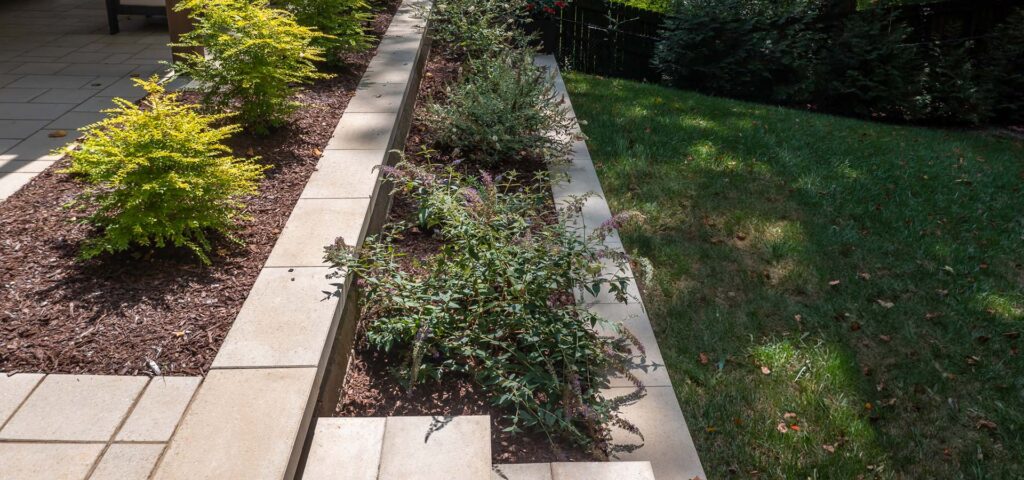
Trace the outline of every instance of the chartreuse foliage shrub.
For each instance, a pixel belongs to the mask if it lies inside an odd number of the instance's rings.
[[[313,29],[299,25],[292,14],[284,10],[269,7],[266,0],[185,0],[177,8],[190,10],[195,28],[183,37],[180,46],[204,48],[207,55],[194,52],[186,55],[176,66],[179,72],[199,81],[207,105],[223,110],[237,110],[237,119],[257,134],[264,134],[283,123],[296,104],[289,99],[296,85],[328,76],[317,72],[314,62],[323,61],[324,49],[316,44],[327,39],[326,35]]]
[[[302,25],[315,28],[329,36],[319,36],[314,39],[314,44],[324,49],[328,62],[337,62],[340,54],[362,51],[370,46],[370,37],[365,26],[373,18],[370,3],[366,0],[287,0],[284,7],[294,14],[297,22]]]
[[[504,160],[527,158],[556,161],[564,158],[573,141],[572,124],[560,97],[555,94],[552,79],[543,69],[533,64],[531,53],[525,50],[510,50],[503,53],[470,61],[462,78],[448,90],[445,102],[428,104],[428,114],[440,141],[455,149],[466,158],[484,165],[493,166]]]
[[[525,19],[527,0],[437,0],[431,14],[431,33],[433,38],[447,45],[456,52],[472,58],[478,58],[502,52],[510,46],[523,46],[525,40],[520,29],[520,23]]]
[[[255,194],[265,168],[252,159],[235,158],[222,142],[240,128],[233,125],[222,125],[226,115],[205,115],[196,111],[196,106],[178,101],[178,94],[167,94],[154,78],[148,81],[134,80],[149,93],[142,108],[124,99],[115,99],[117,107],[107,111],[107,118],[85,129],[85,137],[80,148],[70,151],[71,162],[70,173],[81,175],[92,186],[84,191],[74,203],[89,212],[84,221],[99,228],[100,235],[86,242],[80,255],[87,259],[101,254],[124,251],[134,245],[162,247],[169,245],[189,248],[205,263],[210,263],[207,254],[211,248],[208,233],[228,234],[243,216],[244,197]]]
[[[438,175],[403,163],[387,173],[400,189],[419,203],[421,227],[429,228],[443,241],[438,254],[417,264],[416,272],[402,267],[394,245],[406,226],[400,223],[390,225],[380,236],[369,238],[358,252],[339,243],[328,249],[327,259],[337,267],[356,274],[362,287],[366,337],[371,346],[409,358],[402,375],[409,387],[455,374],[469,375],[505,413],[506,431],[539,430],[551,437],[563,437],[599,451],[608,451],[608,426],[613,424],[637,431],[616,413],[622,399],[605,399],[599,391],[608,386],[607,374],[625,366],[628,332],[617,340],[597,334],[600,317],[575,304],[569,292],[581,287],[591,291],[609,290],[624,300],[628,279],[618,273],[601,273],[601,259],[622,270],[627,259],[597,246],[610,227],[599,228],[585,237],[562,222],[548,223],[545,218],[551,194],[545,182],[534,188],[517,185],[513,175],[498,183],[485,175],[479,180],[461,176],[450,169]],[[633,395],[642,395],[642,384],[631,376],[638,389]]]

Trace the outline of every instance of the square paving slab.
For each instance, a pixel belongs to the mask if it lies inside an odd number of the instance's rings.
[[[117,434],[117,441],[148,441],[165,442],[169,440],[176,426],[202,379],[201,377],[159,377],[151,380],[128,419]]]
[[[9,376],[0,372],[0,426],[1,428],[15,411],[29,395],[44,376],[41,374],[17,374]]]
[[[371,418],[319,418],[303,475],[303,480],[377,480],[386,421],[382,416]]]
[[[7,480],[84,480],[103,448],[104,444],[28,443],[0,443],[0,479]]]
[[[26,440],[104,442],[109,441],[148,381],[147,377],[85,375],[65,375],[51,374],[46,377],[9,421],[0,432],[0,440]]]
[[[491,470],[490,423],[488,416],[431,417],[426,416],[410,417],[389,417],[386,424],[379,476],[379,480],[480,480],[489,478]]]
[[[96,469],[88,480],[146,480],[156,463],[165,444],[112,444],[103,455]]]

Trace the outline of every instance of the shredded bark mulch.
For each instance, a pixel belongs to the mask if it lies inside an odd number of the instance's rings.
[[[235,233],[244,245],[223,240],[211,256],[212,266],[204,267],[189,251],[170,249],[145,249],[83,261],[76,258],[80,244],[95,231],[75,221],[75,212],[63,207],[84,189],[82,183],[61,171],[70,164],[64,158],[0,205],[0,373],[27,372],[131,375],[144,374],[197,375],[206,373],[276,240],[375,50],[365,52],[347,56],[333,72],[336,76],[302,88],[295,99],[301,106],[288,125],[263,138],[242,134],[228,142],[237,155],[257,155],[270,167],[256,197],[249,200],[247,212],[252,218]],[[385,0],[371,26],[376,38],[383,35],[400,1]]]
[[[563,439],[550,439],[539,433],[525,433],[513,434],[501,431],[510,424],[501,420],[506,412],[489,404],[488,397],[469,377],[446,376],[439,382],[417,385],[410,392],[394,373],[409,362],[405,358],[380,352],[367,345],[364,334],[366,325],[374,319],[363,314],[356,335],[356,346],[351,356],[340,400],[335,410],[335,416],[388,416],[421,415],[451,416],[464,415],[489,415],[491,419],[492,464],[568,461],[594,461],[593,455]],[[446,87],[460,76],[462,61],[450,56],[441,48],[435,48],[428,60],[420,87],[413,122],[405,149],[407,161],[423,165],[451,165],[456,158],[451,151],[438,143],[424,114],[426,104],[433,99],[443,101]],[[414,272],[424,260],[438,253],[442,243],[432,235],[410,226],[395,243],[396,250],[405,256],[400,261],[403,269]],[[410,198],[397,194],[389,215],[388,222],[404,221],[409,225],[415,225],[417,207]],[[496,174],[512,169],[525,173],[545,168],[540,162],[519,162],[515,164],[508,163],[489,173]],[[457,168],[470,175],[480,174],[475,167],[464,164]],[[431,152],[428,159],[421,152]],[[552,212],[551,222],[556,218]]]

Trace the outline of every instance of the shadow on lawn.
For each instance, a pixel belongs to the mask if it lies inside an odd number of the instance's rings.
[[[705,466],[712,477],[739,476],[851,478],[861,475],[872,477],[1010,478],[1024,474],[1024,413],[1015,407],[1024,399],[1024,366],[1017,337],[1024,318],[1024,217],[1019,207],[1022,145],[973,133],[895,127],[712,98],[650,86],[571,75],[569,84],[604,186],[614,210],[638,209],[650,219],[644,228],[623,232],[628,249],[654,261],[655,285],[647,290],[662,347]]]

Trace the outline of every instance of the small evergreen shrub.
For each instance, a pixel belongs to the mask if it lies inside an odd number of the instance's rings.
[[[677,87],[694,89],[717,95],[765,100],[809,99],[813,91],[813,75],[825,38],[808,15],[790,13],[789,9],[771,8],[745,0],[716,0],[695,2],[681,2],[665,22],[653,62],[669,83]]]
[[[988,48],[989,54],[986,60],[986,80],[993,88],[993,105],[995,114],[1002,120],[1016,124],[1024,123],[1024,8],[1017,8],[993,33]]]
[[[967,42],[961,45],[943,45],[931,44],[922,49],[921,82],[910,113],[911,118],[942,123],[959,123],[982,124],[992,118],[993,90],[990,84],[985,81],[983,70],[974,56],[975,48],[973,42]]]
[[[596,327],[603,319],[573,302],[572,289],[609,290],[625,301],[627,280],[623,274],[601,272],[602,259],[622,272],[627,259],[598,245],[610,230],[612,221],[584,237],[561,221],[552,224],[545,221],[551,193],[546,184],[533,188],[517,184],[514,175],[499,183],[485,175],[479,180],[461,176],[451,169],[439,174],[402,163],[386,172],[399,188],[420,204],[419,223],[443,241],[439,254],[418,263],[414,272],[401,266],[394,244],[407,226],[393,223],[381,236],[369,238],[358,252],[339,243],[327,249],[327,258],[335,267],[355,274],[361,287],[368,345],[399,354],[409,362],[400,374],[409,388],[453,374],[468,374],[487,393],[492,403],[507,412],[505,432],[544,431],[550,438],[562,437],[599,452],[609,452],[609,425],[618,425],[639,432],[617,414],[621,399],[606,399],[600,391],[608,386],[608,373],[618,370],[626,374],[637,386],[632,398],[643,393],[643,384],[626,372],[628,341],[632,336],[619,325],[607,325],[610,331],[621,330],[623,339],[600,335]],[[572,209],[578,215],[582,204],[578,201]]]
[[[181,39],[181,46],[205,49],[206,56],[194,52],[186,55],[176,66],[179,72],[200,82],[205,104],[224,111],[237,110],[237,119],[257,134],[266,134],[270,128],[280,126],[296,106],[288,99],[294,92],[294,84],[305,83],[328,76],[317,72],[314,62],[323,60],[323,49],[315,44],[328,39],[326,35],[296,23],[293,15],[284,10],[269,7],[266,0],[185,0],[176,8],[191,11],[195,28]]]
[[[545,71],[532,63],[532,56],[528,51],[514,50],[496,56],[477,59],[469,63],[465,74],[447,93],[446,102],[428,104],[428,114],[441,142],[457,150],[469,160],[490,166],[504,160],[534,158],[546,161],[558,161],[565,157],[574,139],[572,124],[560,98],[554,92],[553,81]]]
[[[481,58],[499,53],[511,46],[525,46],[525,39],[519,27],[525,17],[527,0],[437,0],[431,14],[431,34],[434,39],[447,45],[455,51],[471,58]]]
[[[828,45],[828,54],[821,68],[817,96],[822,107],[827,110],[858,114],[864,116],[881,115],[898,118],[906,116],[917,90],[921,68],[915,48],[903,46],[909,34],[908,28],[884,12],[866,12],[848,17],[842,22],[841,33]]]
[[[294,14],[297,22],[302,25],[316,29],[328,36],[317,36],[314,40],[314,45],[324,49],[329,62],[337,62],[341,54],[364,51],[370,46],[370,37],[365,27],[373,17],[370,4],[367,0],[287,0],[285,7]]]
[[[220,126],[226,115],[205,115],[197,112],[195,106],[179,102],[177,94],[167,94],[154,78],[148,81],[134,80],[150,94],[141,108],[123,99],[115,99],[117,107],[108,111],[108,118],[85,129],[85,137],[79,149],[70,151],[71,163],[69,173],[80,175],[91,185],[74,203],[89,212],[84,221],[100,229],[100,236],[86,242],[80,253],[86,259],[102,254],[124,251],[134,245],[162,247],[169,245],[189,248],[205,263],[210,263],[207,253],[211,250],[208,232],[228,234],[243,216],[244,197],[255,194],[265,168],[250,160],[234,157],[222,141],[240,129],[235,125]]]

